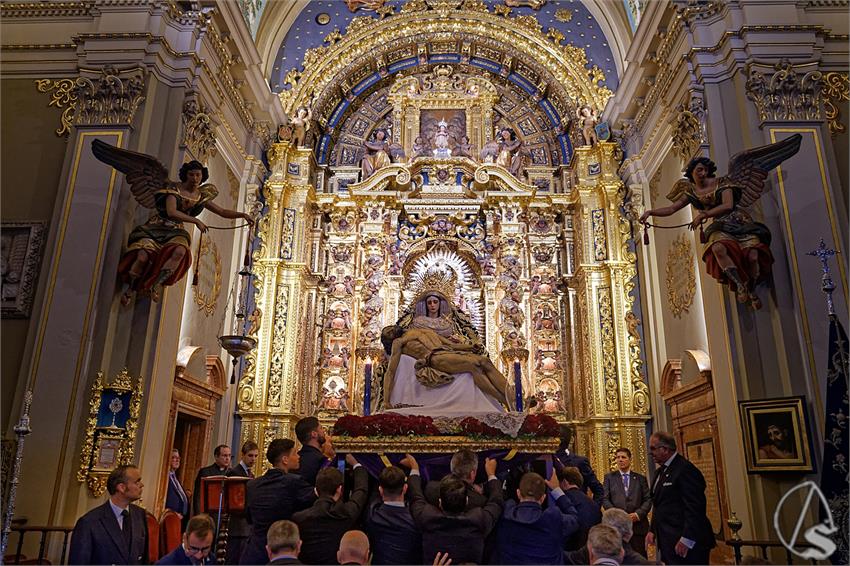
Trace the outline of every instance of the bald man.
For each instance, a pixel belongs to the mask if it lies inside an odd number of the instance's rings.
[[[370,551],[369,541],[367,536],[363,531],[357,530],[350,530],[343,535],[337,555],[337,560],[340,565],[363,565],[368,564]]]

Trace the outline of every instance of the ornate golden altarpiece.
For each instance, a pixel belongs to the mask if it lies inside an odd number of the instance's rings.
[[[315,158],[328,148],[300,148],[281,141],[268,151],[271,174],[263,189],[269,210],[260,223],[261,246],[255,254],[257,345],[239,384],[238,407],[242,422],[242,440],[255,439],[263,451],[273,437],[294,436],[293,425],[302,415],[317,414],[327,423],[346,413],[363,413],[365,364],[381,360],[380,329],[400,318],[410,296],[405,293],[428,268],[449,269],[458,284],[455,304],[462,304],[483,336],[489,355],[508,376],[514,359],[521,362],[524,398],[535,397],[537,410],[577,424],[579,448],[600,472],[611,468],[616,447],[631,447],[638,469],[645,469],[645,422],[649,417],[649,393],[640,358],[639,320],[632,314],[635,258],[629,248],[630,226],[621,211],[623,185],[617,173],[621,155],[618,144],[605,142],[576,149],[567,163],[546,170],[554,183],[542,186],[533,180],[534,167],[525,168],[532,185],[498,165],[461,157],[426,157],[394,163],[341,190],[330,192],[332,174],[350,174],[354,168],[319,166]],[[583,68],[583,50],[556,44],[527,20],[489,13],[482,3],[443,0],[413,1],[391,18],[354,20],[344,35],[305,56],[304,71],[294,74],[280,100],[288,112],[313,99],[324,132],[333,131],[341,95],[353,99],[350,61],[369,58],[371,68],[387,64],[381,48],[403,38],[430,38],[431,42],[410,51],[426,55],[439,42],[463,33],[503,39],[502,65],[517,65],[513,58],[536,58],[552,82],[537,85],[535,100],[543,96],[569,108],[568,100],[601,108],[610,91],[596,85],[599,77]],[[388,75],[392,138],[409,154],[424,109],[463,109],[467,135],[478,148],[495,137],[494,107],[498,99],[490,77],[469,78],[446,64],[426,66],[420,77]],[[460,52],[479,48],[457,39]],[[371,410],[380,409],[373,386]]]

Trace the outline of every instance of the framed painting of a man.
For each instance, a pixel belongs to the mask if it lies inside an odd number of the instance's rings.
[[[811,440],[804,396],[739,402],[747,463],[748,473],[781,472],[801,472],[805,473],[813,471],[813,460],[811,454]]]

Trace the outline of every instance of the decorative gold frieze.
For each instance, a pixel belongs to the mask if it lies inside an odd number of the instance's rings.
[[[787,59],[783,59],[773,67],[774,73],[757,71],[755,63],[748,63],[746,69],[747,79],[745,87],[747,96],[757,107],[761,121],[821,120],[821,106],[820,101],[822,72],[815,70],[797,72],[802,66],[795,66]]]
[[[211,116],[206,110],[203,104],[194,97],[190,97],[184,102],[182,116],[183,130],[181,142],[181,147],[188,149],[194,157],[203,163],[207,162],[209,158],[216,155],[216,126]]]
[[[60,127],[55,130],[57,136],[62,136],[70,133],[70,127],[72,123],[77,100],[77,96],[75,90],[75,81],[71,79],[36,79],[37,91],[44,93],[51,92],[51,99],[47,106],[54,106],[63,110],[60,120]]]
[[[269,375],[267,401],[268,407],[279,407],[281,403],[281,396],[283,377],[283,371],[286,340],[286,334],[288,313],[289,285],[278,285],[274,316],[273,337],[271,343],[271,356],[269,368]]]
[[[74,125],[127,125],[132,123],[137,108],[144,99],[142,94],[145,84],[145,70],[141,68],[120,71],[114,67],[105,67],[92,78],[82,76],[76,79],[74,91],[77,98],[76,110],[74,116]]]
[[[594,209],[591,213],[591,218],[593,238],[594,254],[595,261],[603,261],[608,258],[607,251],[607,240],[606,236],[604,210],[602,209]]]
[[[681,317],[683,313],[689,312],[689,308],[693,302],[695,293],[696,281],[694,265],[694,253],[689,234],[683,233],[672,242],[667,254],[666,269],[666,282],[668,302],[673,316],[677,318]]]
[[[625,318],[629,337],[628,342],[630,365],[630,374],[632,390],[632,408],[635,414],[642,415],[648,415],[650,410],[650,399],[648,386],[641,370],[643,363],[640,353],[640,343],[641,339],[637,327],[641,324],[640,321],[634,313],[630,311],[626,313]]]
[[[830,131],[833,136],[843,133],[847,131],[847,127],[841,120],[840,110],[850,99],[850,80],[847,73],[834,72],[830,72],[823,75],[822,88],[821,93],[823,97],[824,113],[824,118],[827,120]]]
[[[86,432],[80,459],[80,468],[77,474],[78,481],[87,483],[89,489],[94,497],[100,497],[106,489],[106,480],[110,472],[119,465],[132,464],[134,460],[134,449],[142,396],[142,380],[140,376],[134,385],[133,380],[125,368],[107,385],[103,372],[99,372],[92,388]]]

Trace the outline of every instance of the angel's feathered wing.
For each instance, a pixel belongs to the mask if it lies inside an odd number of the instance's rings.
[[[753,204],[763,193],[768,172],[799,151],[802,138],[801,134],[795,134],[782,141],[767,145],[746,150],[734,155],[730,160],[729,171],[725,178],[743,189],[739,206],[747,207]]]
[[[168,172],[164,165],[155,158],[145,154],[119,148],[96,139],[92,141],[92,152],[97,159],[111,166],[124,174],[134,196],[141,205],[150,208],[155,208],[155,192],[165,186],[168,181]]]

